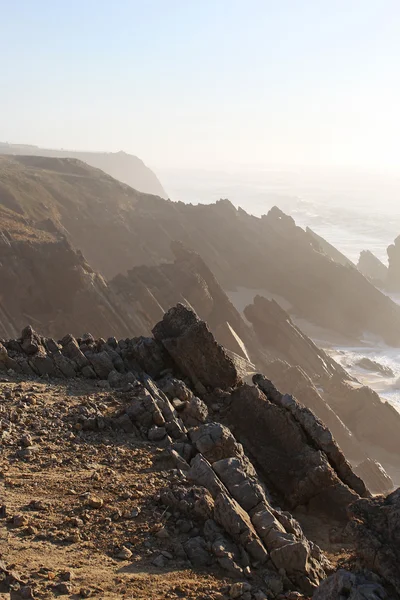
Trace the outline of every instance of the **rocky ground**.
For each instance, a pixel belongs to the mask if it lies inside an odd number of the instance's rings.
[[[195,524],[178,518],[159,503],[160,490],[178,478],[177,471],[156,471],[152,465],[158,446],[119,430],[112,432],[81,432],[76,416],[94,409],[114,413],[120,401],[116,395],[86,383],[72,381],[65,385],[6,379],[0,385],[2,440],[3,446],[0,461],[1,508],[0,537],[1,557],[18,580],[23,581],[23,597],[47,598],[65,594],[72,597],[117,598],[196,598],[213,599],[229,597],[229,582],[221,573],[195,572],[182,549],[180,538],[196,534]]]
[[[26,327],[20,339],[5,341],[1,349],[0,412],[0,593],[16,600],[59,596],[105,598],[159,599],[164,598],[266,600],[343,600],[398,600],[400,492],[373,498],[362,480],[354,472],[329,431],[313,413],[289,395],[282,395],[266,377],[256,374],[251,385],[242,382],[232,361],[202,321],[182,304],[170,310],[153,330],[155,338],[103,341],[86,334],[79,342],[69,335],[58,344]]]
[[[196,522],[165,507],[160,501],[160,491],[176,484],[185,484],[185,476],[178,470],[158,470],[155,458],[161,451],[160,443],[144,441],[138,432],[126,433],[123,429],[83,430],[79,418],[90,414],[115,415],[124,405],[124,394],[102,389],[96,383],[71,380],[66,383],[3,377],[0,386],[0,404],[2,452],[0,459],[1,510],[0,541],[3,576],[3,591],[6,587],[5,580],[21,592],[12,594],[16,598],[49,598],[59,595],[72,597],[156,599],[169,598],[217,599],[247,597],[244,593],[252,591],[255,599],[267,597],[261,573],[245,579],[227,577],[226,572],[216,567],[197,567],[188,558],[183,548],[185,542],[199,533]],[[347,549],[337,544],[330,560],[342,562],[349,557]],[[302,598],[296,591],[277,597]]]

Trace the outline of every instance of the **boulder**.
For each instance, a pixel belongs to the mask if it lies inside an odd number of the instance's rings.
[[[217,497],[215,501],[214,514],[215,521],[221,525],[224,529],[238,544],[242,545],[252,558],[259,562],[263,563],[268,559],[268,554],[256,532],[247,514],[234,499],[230,498],[228,494],[221,492]]]
[[[188,472],[188,478],[197,484],[203,486],[210,492],[214,499],[221,493],[226,493],[226,489],[214,471],[210,464],[201,454],[197,454],[192,460],[190,464],[190,469]]]
[[[241,445],[237,443],[230,430],[225,426],[219,423],[207,423],[189,431],[189,437],[198,452],[200,452],[211,463],[226,458],[243,455],[243,449]]]
[[[353,573],[340,568],[338,571],[323,581],[313,595],[313,600],[341,600],[345,598],[348,600],[389,600],[389,597],[383,586],[377,580],[378,578],[372,573],[365,572],[361,573]]]
[[[140,336],[140,337],[131,339],[127,353],[128,359],[133,360],[138,364],[143,371],[152,377],[159,377],[162,371],[165,370],[168,365],[168,357],[162,345],[152,338]]]
[[[61,341],[62,350],[62,354],[67,358],[75,362],[78,368],[81,369],[84,367],[89,365],[89,361],[80,349],[76,339],[70,334],[67,334]]]
[[[159,323],[153,329],[154,338],[162,343],[178,367],[192,382],[198,391],[202,393],[208,388],[220,388],[224,389],[235,387],[239,381],[238,374],[232,360],[228,356],[223,347],[218,344],[205,323],[199,319],[195,313],[182,304],[178,304],[167,312]]]

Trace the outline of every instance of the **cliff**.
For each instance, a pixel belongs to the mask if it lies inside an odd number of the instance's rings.
[[[291,312],[339,333],[357,338],[368,331],[383,338],[390,345],[400,344],[400,307],[379,291],[354,267],[342,265],[332,260],[316,246],[316,242],[289,217],[276,208],[261,218],[251,216],[224,200],[212,205],[189,205],[143,194],[76,160],[23,156],[0,160],[1,189],[0,202],[15,213],[39,223],[50,219],[68,238],[74,247],[81,250],[92,268],[108,279],[141,265],[154,266],[174,259],[171,242],[178,240],[201,255],[224,289],[246,288],[265,289],[284,298],[291,307]]]
[[[50,157],[63,159],[68,158],[74,158],[84,162],[91,166],[102,170],[109,175],[118,180],[141,192],[157,195],[166,199],[167,195],[156,175],[150,168],[146,166],[142,160],[135,156],[121,151],[116,153],[108,152],[93,152],[50,149],[29,145],[0,143],[0,154],[20,156],[18,155]]]

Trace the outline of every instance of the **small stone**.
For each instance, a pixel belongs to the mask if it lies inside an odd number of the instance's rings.
[[[257,590],[254,594],[254,600],[268,600],[267,596],[266,595],[263,591],[259,590]]]
[[[24,527],[28,526],[29,522],[29,520],[27,516],[26,515],[18,514],[13,517],[13,526],[17,528]]]
[[[61,582],[54,586],[54,587],[57,592],[63,595],[67,595],[72,593],[72,588],[73,590],[72,584],[71,584],[67,582]]]
[[[229,593],[230,598],[235,599],[242,597],[246,592],[251,592],[252,586],[247,582],[238,582],[231,585]]]
[[[0,518],[2,519],[7,518],[7,509],[5,504],[4,504],[0,506]]]
[[[78,517],[71,517],[70,521],[69,522],[73,527],[77,527],[79,528],[83,526],[84,524],[83,520]]]
[[[38,531],[36,528],[31,525],[27,527],[23,530],[24,535],[30,536],[31,535],[37,535]]]
[[[38,450],[38,448],[34,446],[28,446],[30,447],[26,447],[19,449],[16,453],[18,457],[19,458],[24,459],[28,459],[32,457]]]
[[[63,581],[72,581],[74,578],[74,574],[72,571],[68,570],[60,573],[60,579]]]
[[[85,598],[89,598],[92,594],[92,590],[91,590],[88,588],[81,588],[79,592],[80,597]]]
[[[168,539],[170,536],[168,532],[165,527],[162,527],[160,530],[159,529],[155,535],[158,539]]]
[[[27,586],[22,586],[19,591],[19,594],[22,599],[27,600],[34,600],[34,594],[33,590],[31,586],[25,585]]]
[[[165,565],[165,560],[164,556],[160,554],[154,560],[153,558],[152,564],[157,567],[159,568],[163,568]]]
[[[37,500],[32,500],[28,505],[31,510],[43,511],[47,511],[48,510],[48,506],[44,501],[40,500],[36,501]]]
[[[88,497],[87,502],[88,506],[95,509],[98,509],[102,507],[104,503],[103,499],[100,498],[96,496],[93,495]]]
[[[26,448],[30,446],[32,446],[32,439],[30,435],[28,435],[30,434],[22,436],[22,437],[19,441],[19,445]]]
[[[131,513],[131,517],[133,518],[137,518],[141,512],[139,507],[136,507],[132,509]]]
[[[81,538],[79,533],[74,533],[70,534],[65,537],[65,541],[69,542],[70,543],[77,543],[81,541]]]
[[[151,441],[159,441],[163,440],[166,436],[167,433],[165,428],[154,425],[149,431],[148,434],[148,439]]]
[[[131,558],[132,557],[132,553],[127,547],[123,546],[120,551],[116,554],[116,557],[120,559],[127,560]]]

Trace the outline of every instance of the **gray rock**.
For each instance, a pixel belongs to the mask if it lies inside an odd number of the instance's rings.
[[[198,536],[190,539],[183,544],[186,553],[193,566],[198,567],[206,566],[211,564],[212,558],[208,551],[206,541],[202,537]]]
[[[371,574],[363,573],[358,574],[349,572],[343,569],[339,569],[338,571],[323,581],[313,595],[313,600],[342,600],[344,597],[348,600],[384,600],[389,597],[382,585],[376,581],[376,577]]]
[[[188,478],[197,484],[203,486],[208,489],[208,490],[215,499],[220,493],[226,493],[226,489],[213,470],[210,464],[201,454],[197,454],[190,463],[190,469],[188,472]]]
[[[256,560],[262,563],[266,561],[268,557],[267,551],[263,545],[254,528],[247,513],[243,510],[237,502],[224,493],[220,493],[215,500],[214,517],[215,521],[221,525],[224,529],[238,544],[243,545],[247,552]]]
[[[174,361],[185,375],[189,377],[201,395],[206,388],[219,388],[226,389],[237,385],[239,377],[233,362],[227,354],[223,347],[218,344],[205,323],[199,319],[195,313],[182,304],[178,304],[167,312],[159,323],[153,329],[154,338],[162,343]]]
[[[115,368],[110,357],[106,351],[102,351],[97,353],[91,352],[86,352],[86,357],[90,362],[96,374],[99,378],[106,381],[110,373]]]
[[[235,456],[240,456],[244,453],[241,445],[237,443],[234,437],[228,428],[219,423],[208,423],[189,431],[189,436],[197,451],[202,453],[211,464],[219,460]]]
[[[88,360],[85,356],[80,349],[76,340],[72,335],[68,334],[61,340],[62,352],[63,355],[76,363],[80,369],[90,364]]]
[[[190,467],[188,463],[174,450],[168,449],[162,452],[155,457],[153,462],[155,467],[160,470],[168,470],[179,469],[183,471],[188,471]]]
[[[203,423],[207,420],[208,416],[208,412],[207,405],[200,399],[193,395],[190,400],[186,402],[184,407],[180,414],[181,417],[186,427],[195,427]]]
[[[167,433],[165,427],[158,427],[154,425],[148,432],[148,439],[151,441],[155,442],[163,440],[166,437]]]

